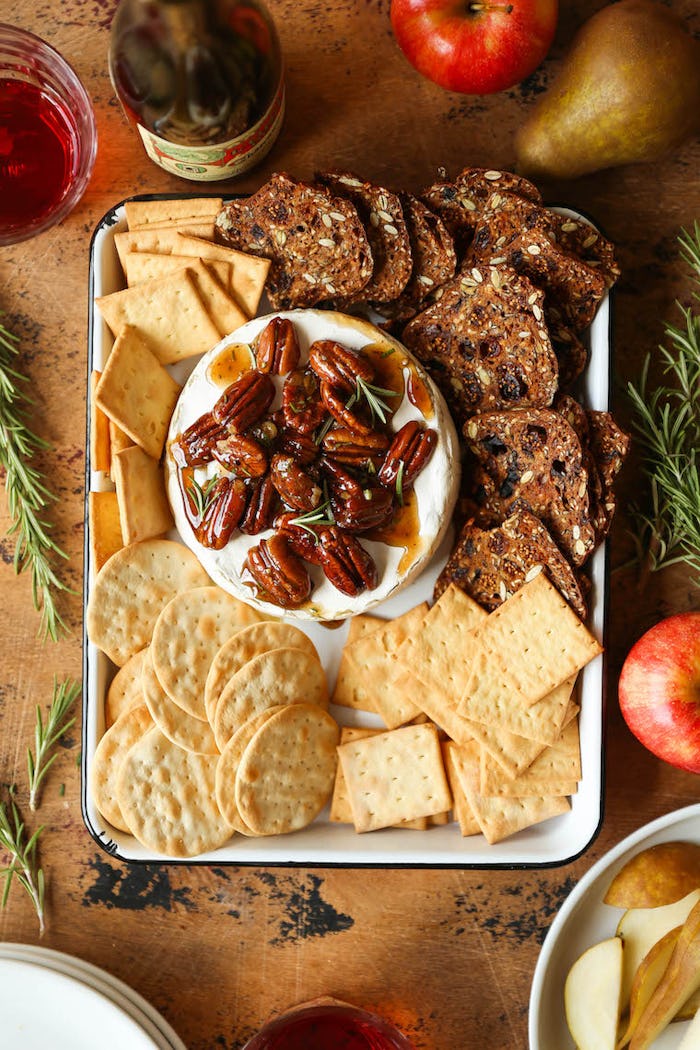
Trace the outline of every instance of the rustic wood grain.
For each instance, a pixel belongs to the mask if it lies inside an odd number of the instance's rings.
[[[616,707],[616,681],[624,654],[642,631],[668,613],[698,606],[698,594],[682,569],[650,578],[641,592],[627,563],[632,551],[624,505],[640,492],[635,459],[622,477],[620,511],[612,536],[605,819],[598,838],[577,862],[550,870],[516,871],[285,869],[121,865],[99,850],[84,828],[80,814],[79,731],[72,731],[44,787],[41,856],[47,873],[50,917],[44,945],[82,956],[128,982],[161,1010],[192,1050],[240,1048],[268,1014],[325,992],[376,1009],[404,1028],[418,1050],[525,1047],[528,997],[538,950],[560,904],[597,857],[642,823],[698,799],[698,779],[659,763],[630,737]],[[49,510],[57,538],[70,554],[62,576],[78,592],[62,605],[72,634],[57,645],[39,642],[28,578],[13,575],[11,539],[0,542],[1,637],[0,688],[0,782],[18,784],[18,800],[26,810],[26,749],[33,731],[35,704],[48,702],[53,675],[80,677],[88,253],[92,228],[112,205],[135,192],[185,192],[191,187],[151,165],[115,101],[105,65],[113,0],[0,0],[0,19],[24,26],[49,39],[75,66],[95,101],[99,136],[98,163],[83,201],[60,227],[34,240],[0,252],[0,307],[22,338],[22,366],[32,381],[35,427],[54,447],[41,458],[59,500]],[[417,76],[398,52],[390,32],[388,0],[276,0],[270,4],[280,29],[287,66],[289,116],[277,146],[259,169],[230,188],[250,191],[276,169],[307,177],[320,167],[352,168],[394,186],[416,191],[430,182],[441,165],[453,174],[465,165],[510,166],[513,161],[513,133],[535,97],[553,75],[577,25],[602,5],[598,0],[576,0],[564,6],[554,48],[543,68],[521,86],[488,99],[452,96]],[[588,211],[618,245],[623,274],[615,299],[615,370],[619,388],[638,374],[643,355],[657,345],[676,298],[688,299],[690,285],[677,259],[676,233],[700,215],[700,146],[696,140],[661,162],[543,186],[547,199]],[[37,943],[36,917],[17,886],[0,918],[0,938]],[[692,0],[672,0],[670,5],[700,33],[700,16]],[[629,413],[618,388],[615,413],[624,423]],[[0,537],[9,525],[4,496],[0,500]]]

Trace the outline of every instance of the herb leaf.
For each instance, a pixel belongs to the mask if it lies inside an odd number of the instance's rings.
[[[634,409],[632,423],[645,454],[643,468],[650,484],[650,508],[644,511],[635,505],[632,510],[636,531],[637,556],[651,572],[683,561],[697,574],[695,582],[700,587],[700,479],[698,459],[700,447],[700,316],[691,308],[677,303],[683,319],[680,325],[665,325],[666,344],[659,347],[664,374],[669,381],[649,390],[650,354],[646,357],[638,385],[628,383],[628,393]],[[696,220],[692,233],[682,230],[678,238],[682,255],[700,289],[700,225]],[[693,298],[700,300],[697,290]]]
[[[9,812],[4,801],[0,803],[0,849],[4,849],[10,856],[10,863],[4,868],[0,869],[0,877],[5,879],[0,906],[6,906],[13,877],[22,885],[32,901],[38,917],[40,935],[43,935],[45,927],[44,909],[45,889],[44,876],[36,856],[38,840],[45,827],[39,827],[27,841],[25,827],[13,798],[9,797]]]
[[[209,479],[202,486],[194,477],[187,483],[187,492],[191,499],[196,514],[202,519],[213,497],[213,489],[219,479],[216,475]]]
[[[17,574],[27,570],[31,573],[33,603],[41,615],[39,636],[56,641],[61,634],[67,633],[67,628],[57,610],[55,592],[62,591],[74,593],[57,575],[52,565],[53,555],[67,560],[67,555],[50,535],[51,526],[43,517],[43,509],[57,498],[48,488],[40,471],[28,463],[37,452],[50,448],[49,444],[30,430],[25,421],[26,411],[32,401],[27,392],[28,379],[13,366],[18,352],[19,338],[0,323],[0,466],[5,470],[5,484],[11,523],[7,536],[15,536],[14,566]]]
[[[29,747],[27,755],[30,807],[34,812],[37,808],[40,785],[56,758],[58,753],[48,754],[75,721],[75,717],[67,718],[70,709],[80,694],[81,688],[80,683],[67,679],[59,684],[54,677],[53,695],[44,725],[40,706],[36,706],[35,745],[35,755]]]
[[[355,402],[363,398],[367,402],[373,424],[378,419],[382,424],[386,423],[389,406],[382,399],[386,397],[398,397],[397,391],[379,387],[369,383],[357,375],[356,380],[356,390],[353,396]]]

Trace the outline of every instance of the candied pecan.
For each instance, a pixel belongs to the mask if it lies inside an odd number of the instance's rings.
[[[291,372],[285,381],[282,393],[282,406],[284,422],[288,426],[304,434],[311,434],[325,421],[327,414],[325,407],[320,397],[318,377],[310,370],[301,368]]]
[[[308,572],[301,559],[291,549],[285,535],[277,532],[267,539],[262,539],[259,544],[248,551],[244,567],[258,586],[260,596],[283,608],[294,608],[303,604],[311,594],[311,580]]]
[[[240,531],[249,535],[255,535],[271,527],[274,519],[278,502],[278,497],[269,474],[255,480],[247,487],[247,503],[245,512],[239,524]]]
[[[320,391],[322,402],[329,414],[342,426],[357,434],[367,435],[373,432],[373,426],[359,411],[353,411],[353,406],[348,403],[351,399],[344,400],[343,394],[338,392],[338,389],[327,381],[321,380]]]
[[[214,419],[212,413],[206,413],[184,430],[173,443],[171,447],[174,459],[179,466],[202,466],[212,461],[213,457],[213,449],[218,440],[226,436],[226,429]]]
[[[345,427],[335,427],[326,434],[322,441],[322,447],[329,457],[340,463],[366,470],[370,468],[379,469],[390,443],[388,435],[381,431],[373,431],[368,434],[358,434]]]
[[[315,461],[319,455],[319,447],[309,434],[304,434],[297,430],[284,426],[279,430],[279,450],[293,456],[299,465],[307,465]]]
[[[229,541],[233,532],[238,525],[244,512],[246,504],[246,484],[238,478],[222,477],[215,484],[208,498],[206,507],[199,524],[194,530],[197,540],[205,547],[216,550],[222,549]]]
[[[289,318],[273,317],[258,337],[255,350],[257,367],[260,372],[284,375],[296,368],[300,358],[300,349],[295,327]]]
[[[356,494],[343,498],[332,497],[331,502],[333,516],[338,526],[352,533],[364,532],[387,524],[393,516],[395,508],[392,493],[385,488],[377,487],[364,488],[360,496]]]
[[[263,418],[274,397],[275,387],[270,377],[256,370],[252,370],[245,373],[238,379],[227,387],[214,406],[212,414],[216,421],[229,427],[240,434]]]
[[[389,489],[395,490],[400,476],[401,489],[405,491],[411,487],[417,476],[431,457],[437,442],[437,435],[434,430],[426,428],[416,420],[410,420],[395,434],[378,475],[379,481]]]
[[[333,525],[319,530],[319,538],[318,555],[320,564],[326,576],[333,585],[344,594],[354,597],[367,589],[372,589],[376,586],[378,577],[376,566],[370,554],[366,551],[355,537]]]
[[[284,502],[293,509],[298,511],[307,512],[318,507],[322,500],[323,490],[316,480],[299,466],[293,456],[279,453],[272,457],[271,466],[271,473],[272,483]]]
[[[313,524],[306,526],[299,525],[296,512],[287,512],[277,515],[274,521],[274,526],[277,531],[282,533],[287,539],[291,549],[300,557],[312,564],[319,564],[319,541]]]
[[[360,480],[342,466],[333,460],[324,456],[320,462],[322,472],[328,481],[333,494],[340,498],[346,498],[350,496],[362,497],[363,485]]]
[[[318,340],[309,347],[309,365],[320,379],[329,383],[339,391],[351,392],[355,389],[358,377],[368,383],[373,381],[375,373],[371,362],[354,351],[332,340]]]
[[[213,456],[219,463],[236,476],[252,478],[262,477],[267,471],[268,465],[268,456],[263,447],[253,438],[245,435],[229,432],[226,436],[218,440],[213,449]]]

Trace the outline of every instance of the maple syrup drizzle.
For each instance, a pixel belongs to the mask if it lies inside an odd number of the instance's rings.
[[[255,367],[255,360],[249,344],[234,343],[221,350],[209,365],[207,369],[207,379],[216,386],[226,388],[243,374]]]

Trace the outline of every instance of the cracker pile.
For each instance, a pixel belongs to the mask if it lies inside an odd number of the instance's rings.
[[[125,547],[108,559],[93,581],[87,613],[88,637],[118,668],[105,697],[104,730],[92,760],[90,788],[96,808],[113,827],[134,835],[146,848],[171,857],[189,857],[218,848],[236,831],[246,835],[280,834],[298,830],[314,820],[329,799],[334,783],[340,727],[328,713],[328,685],[318,654],[308,637],[295,626],[271,621],[212,584],[189,551],[178,543],[155,538]]]
[[[522,829],[568,811],[581,774],[576,701],[573,697],[577,672],[602,651],[598,643],[541,571],[489,615],[452,583],[430,609],[422,605],[388,623],[369,616],[356,618],[343,653],[333,703],[379,714],[388,731],[343,732],[338,752],[340,762],[331,811],[331,820],[353,823],[358,833],[391,826],[425,826],[451,809],[464,836],[482,833],[489,843],[497,842]]]
[[[115,243],[127,288],[96,298],[96,305],[115,339],[103,371],[91,375],[91,461],[94,469],[110,476],[116,491],[89,493],[90,532],[93,557],[99,568],[119,547],[166,533],[174,524],[166,496],[160,463],[169,423],[181,389],[168,367],[209,350],[224,336],[256,315],[270,263],[214,243],[214,219],[223,206],[220,197],[183,200],[133,201],[125,203],[128,231],[115,233]]]
[[[268,296],[277,308],[317,305],[377,310],[435,380],[462,432],[466,456],[460,524],[465,527],[435,595],[453,581],[487,609],[494,608],[542,567],[579,615],[586,616],[585,581],[578,572],[609,532],[615,507],[613,481],[628,451],[630,441],[607,412],[587,413],[569,393],[588,363],[582,336],[603,297],[620,275],[611,243],[585,221],[559,215],[543,206],[540,192],[530,181],[508,172],[470,168],[411,197],[370,182],[351,172],[320,172],[312,183],[279,172],[249,198],[226,204],[216,218],[216,237],[221,243],[270,261]]]

